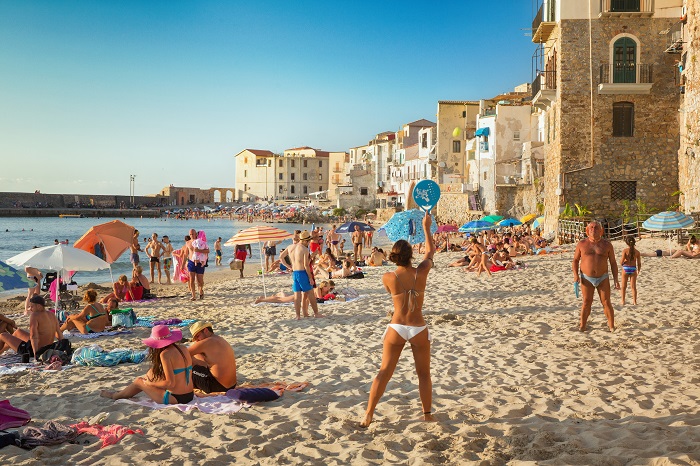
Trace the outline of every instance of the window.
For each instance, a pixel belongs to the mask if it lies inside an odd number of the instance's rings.
[[[244,178],[247,178],[247,170],[244,170]]]
[[[322,174],[318,174],[318,180],[321,181],[323,180],[323,178]]]
[[[488,138],[483,138],[481,142],[480,143],[480,151],[483,152],[487,152],[489,151]]]
[[[322,168],[323,166],[323,161],[321,160],[319,160],[319,168]]]
[[[283,192],[283,187],[281,184],[278,188],[279,194],[282,194]]]
[[[306,177],[308,176],[307,173],[303,173],[303,179],[305,182],[308,178]]]
[[[425,133],[424,132],[421,136],[421,147],[423,148],[427,148],[427,134]]]
[[[634,104],[630,102],[617,102],[613,104],[613,137],[632,137],[634,130]]]
[[[520,131],[514,131],[513,138],[516,141],[520,141]]]
[[[272,167],[272,159],[268,159],[268,163],[267,165],[268,167]]]
[[[247,184],[244,184],[244,191],[247,191],[248,189]],[[193,202],[194,200],[194,196],[190,196],[190,201]]]
[[[291,181],[295,181],[295,173],[291,173],[290,176],[291,174]]]
[[[464,111],[462,111],[462,118],[466,118],[467,115],[465,114],[467,113],[466,110]]]
[[[611,12],[640,12],[640,0],[610,0],[610,8],[609,6]]]
[[[248,157],[244,157],[244,164],[248,164]]]
[[[278,176],[279,180],[283,180],[283,174],[281,173],[280,172]]]
[[[318,189],[319,193],[321,191],[323,191],[323,187],[321,186],[320,185]]]
[[[364,187],[362,188],[360,188],[360,194],[363,195],[368,195],[368,188]]]
[[[291,167],[294,168],[295,166],[295,161],[293,158],[291,161]]]
[[[308,188],[305,184],[303,187],[303,194],[308,194]]]
[[[461,141],[457,140],[453,140],[453,145],[452,149],[453,153],[457,153],[461,152]]]
[[[636,181],[610,181],[611,196],[611,200],[627,200],[632,201],[636,200]]]
[[[484,172],[483,175],[483,179],[486,180],[487,180],[487,172]]]
[[[295,192],[295,187],[293,184],[290,188],[290,191],[293,195]]]
[[[283,167],[283,161],[281,160],[279,160],[279,166],[280,168]]]
[[[303,167],[306,168],[307,168],[307,160],[303,160]]]

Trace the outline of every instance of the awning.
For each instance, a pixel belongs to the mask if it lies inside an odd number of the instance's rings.
[[[482,127],[484,128],[480,128],[475,132],[475,136],[488,136],[489,134],[489,128],[487,127]]]

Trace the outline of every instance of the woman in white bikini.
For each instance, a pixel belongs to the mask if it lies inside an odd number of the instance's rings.
[[[430,215],[426,213],[423,223],[426,240],[426,246],[423,261],[416,267],[412,267],[412,247],[406,240],[399,240],[394,244],[389,259],[397,265],[397,270],[383,274],[383,283],[387,291],[391,294],[394,306],[394,311],[391,321],[384,333],[382,362],[379,372],[372,384],[366,414],[359,426],[368,427],[372,421],[376,406],[392,376],[405,343],[409,342],[412,348],[419,384],[419,392],[423,410],[423,420],[433,422],[432,409],[432,383],[430,373],[430,334],[422,314],[422,308],[428,273],[433,265],[433,256],[435,252],[435,245],[430,230],[432,220]]]

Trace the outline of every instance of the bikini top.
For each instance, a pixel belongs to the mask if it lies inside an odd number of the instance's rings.
[[[192,365],[190,365],[183,368],[181,368],[173,369],[173,374],[177,375],[178,374],[185,372],[186,382],[189,386],[190,382],[190,374],[192,370]],[[177,345],[175,345],[175,347],[181,355],[186,362],[186,359],[184,355]]]
[[[417,279],[417,274],[418,270],[416,269],[414,280],[414,285],[410,290],[406,290],[401,283],[399,278],[395,271],[393,272],[396,278],[398,283],[403,290],[401,294],[406,294],[407,296],[407,300],[404,306],[408,305],[409,312],[414,312],[416,304],[416,298],[421,294],[415,290]],[[399,296],[400,294],[396,294],[392,296]]]

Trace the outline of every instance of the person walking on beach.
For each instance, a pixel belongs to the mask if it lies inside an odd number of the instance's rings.
[[[170,243],[168,235],[164,235],[161,244],[163,248],[163,270],[165,274],[167,281],[167,285],[171,285],[170,271],[172,264],[172,256],[173,248],[172,243]]]
[[[579,331],[585,331],[593,300],[594,292],[597,289],[608,323],[608,327],[611,332],[615,331],[614,320],[614,311],[611,301],[610,274],[612,273],[615,289],[620,290],[617,263],[612,244],[607,240],[603,238],[603,227],[599,222],[593,221],[588,224],[586,228],[587,237],[579,242],[576,248],[572,264],[574,282],[580,283],[583,299],[580,320]],[[607,268],[610,263],[610,273]]]
[[[299,242],[293,244],[286,249],[287,254],[291,262],[292,270],[292,290],[294,293],[294,305],[297,320],[301,318],[301,308],[304,295],[306,295],[314,313],[314,317],[325,317],[318,312],[318,306],[313,294],[313,288],[315,281],[311,268],[311,261],[308,246],[311,239],[311,234],[305,229],[299,236]],[[309,317],[308,312],[304,312],[304,317]]]
[[[184,257],[188,257],[187,264],[187,269],[189,273],[189,286],[192,301],[196,300],[196,292],[198,286],[199,288],[199,296],[202,300],[204,296],[203,290],[204,282],[203,276],[204,274],[205,263],[200,260],[199,254],[209,254],[209,247],[200,248],[200,243],[196,229],[190,229],[190,239],[182,249],[186,249],[186,253]]]
[[[221,265],[222,257],[222,251],[221,244],[222,238],[218,237],[214,244],[215,250],[215,263],[216,267]]]
[[[641,255],[639,251],[635,249],[636,239],[632,236],[628,236],[626,240],[628,248],[623,251],[620,262],[622,269],[621,300],[621,304],[625,306],[627,284],[629,279],[634,306],[637,304],[637,289],[636,284],[638,275],[641,270]]]
[[[361,230],[359,225],[355,225],[354,230],[351,236],[352,244],[353,242],[353,247],[354,257],[355,261],[362,261],[362,251],[364,238],[364,234]]]
[[[380,369],[372,384],[369,396],[368,404],[364,419],[360,423],[360,427],[368,427],[372,421],[375,409],[391,378],[406,342],[410,342],[419,383],[419,391],[424,421],[434,421],[432,413],[432,383],[430,373],[430,350],[431,336],[422,313],[422,309],[428,274],[433,266],[433,258],[436,249],[430,230],[432,219],[429,213],[426,213],[423,222],[426,244],[423,260],[416,268],[412,266],[413,249],[406,240],[400,240],[395,243],[388,259],[397,265],[396,271],[384,273],[382,280],[385,288],[391,295],[394,308],[393,316],[383,335],[383,355]]]
[[[131,263],[135,266],[139,265],[140,260],[138,253],[141,249],[139,238],[139,231],[135,229],[132,238],[132,242],[130,246],[130,254],[131,252],[130,259]]]
[[[160,259],[163,255],[163,245],[158,239],[157,233],[153,233],[152,236],[145,249],[146,254],[149,256],[150,276],[150,282],[154,283],[154,274],[155,268],[157,265],[158,275],[158,283],[162,285],[162,272]]]

